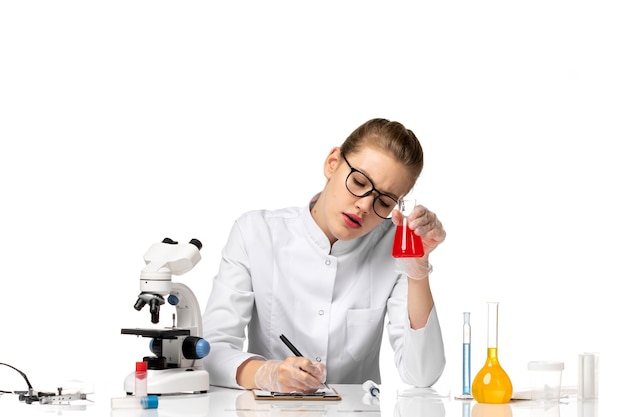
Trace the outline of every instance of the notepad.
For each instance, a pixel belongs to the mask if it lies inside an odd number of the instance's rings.
[[[282,393],[253,389],[253,395],[256,400],[306,400],[329,401],[336,401],[341,400],[341,396],[333,388],[322,388],[312,393],[302,393],[298,392],[294,393]]]

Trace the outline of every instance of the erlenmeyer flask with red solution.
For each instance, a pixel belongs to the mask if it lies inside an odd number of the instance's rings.
[[[402,198],[398,203],[398,208],[403,216],[403,222],[397,225],[392,250],[392,257],[399,258],[422,257],[424,254],[423,244],[420,236],[415,234],[414,230],[410,229],[408,226],[407,216],[411,213],[417,204],[416,199],[408,199]]]

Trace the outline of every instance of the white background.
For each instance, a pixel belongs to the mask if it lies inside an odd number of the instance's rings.
[[[166,236],[182,241],[197,238],[204,242],[203,259],[193,271],[177,279],[193,288],[203,309],[232,220],[247,210],[305,204],[323,186],[322,163],[332,146],[338,146],[357,125],[375,116],[401,121],[422,140],[426,166],[416,190],[423,204],[439,214],[449,236],[433,255],[432,285],[444,334],[448,364],[440,384],[460,394],[463,311],[472,312],[473,339],[472,374],[482,366],[486,353],[486,301],[500,301],[499,349],[501,362],[517,389],[527,383],[526,363],[532,359],[565,361],[564,385],[576,385],[577,354],[589,351],[601,353],[601,393],[609,392],[611,374],[621,377],[624,369],[616,337],[622,329],[625,221],[623,148],[626,81],[624,14],[616,1],[326,2],[23,1],[0,4],[0,272],[2,281],[0,361],[21,368],[35,385],[75,379],[122,388],[122,380],[147,349],[145,340],[119,334],[122,327],[149,326],[149,314],[133,310],[145,250]],[[0,389],[23,389],[21,378],[7,367],[0,367]],[[383,360],[384,384],[398,380],[385,338]]]

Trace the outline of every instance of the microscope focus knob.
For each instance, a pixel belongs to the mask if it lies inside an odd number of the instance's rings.
[[[193,336],[189,336],[184,339],[182,346],[182,350],[183,356],[187,359],[201,359],[208,355],[210,350],[210,346],[208,342],[204,339],[199,337]]]

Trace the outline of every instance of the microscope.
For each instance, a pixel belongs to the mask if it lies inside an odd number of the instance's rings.
[[[168,303],[175,306],[176,312],[173,316],[172,326],[163,328],[126,328],[121,330],[121,334],[130,334],[150,338],[150,350],[154,355],[142,358],[148,365],[148,395],[187,394],[207,393],[209,389],[209,373],[203,368],[202,360],[210,351],[209,343],[202,338],[202,323],[201,314],[197,299],[191,289],[182,283],[172,282],[172,275],[181,275],[192,269],[201,259],[200,252],[202,245],[198,239],[192,239],[188,244],[181,244],[166,237],[162,242],[153,244],[144,255],[146,265],[141,272],[140,281],[140,293],[134,307],[138,312],[148,305],[152,324],[158,324],[160,320],[160,307],[165,304],[165,296]],[[124,382],[124,389],[129,396],[134,393],[135,372],[127,376]]]

